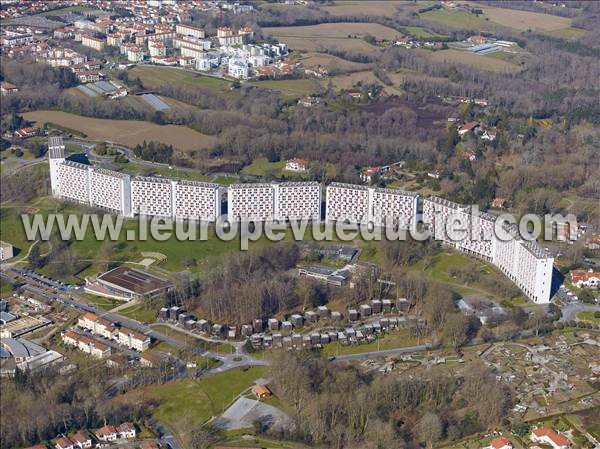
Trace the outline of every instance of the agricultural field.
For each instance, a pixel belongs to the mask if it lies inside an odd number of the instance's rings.
[[[518,65],[500,58],[474,54],[469,52],[451,49],[446,50],[431,52],[429,56],[432,60],[449,64],[464,64],[493,72],[508,73],[514,73],[522,70],[523,68]]]
[[[85,117],[60,111],[35,111],[22,114],[26,120],[35,121],[39,127],[48,122],[75,129],[85,134],[90,140],[108,141],[132,147],[145,141],[155,141],[170,145],[179,150],[187,151],[210,148],[216,143],[216,138],[203,134],[184,126],[176,125],[159,125],[148,122],[132,120],[113,120]]]
[[[569,28],[572,22],[570,18],[562,17],[554,15],[520,10],[515,9],[499,8],[492,7],[475,3],[471,3],[472,6],[483,10],[483,16],[491,21],[503,26],[509,27],[521,31],[531,30],[544,31],[554,31]]]
[[[399,7],[407,8],[407,2],[390,0],[388,1],[382,0],[364,1],[366,0],[350,1],[339,0],[341,1],[334,1],[332,5],[322,6],[319,9],[327,12],[333,16],[350,16],[367,15],[390,16],[396,13]]]
[[[189,87],[210,89],[216,92],[228,92],[230,87],[231,83],[222,79],[197,74],[186,70],[166,67],[146,66],[137,66],[129,71],[129,76],[133,79],[139,77],[146,88],[155,88],[165,84],[181,85]]]
[[[449,11],[442,9],[428,11],[419,15],[420,18],[427,21],[431,21],[440,23],[457,28],[470,29],[478,30],[479,29],[486,24],[486,20],[482,17],[463,11]]]
[[[287,44],[292,50],[311,51],[320,51],[324,49],[353,52],[359,54],[371,55],[377,48],[363,40],[364,35],[371,35],[380,39],[393,39],[402,35],[398,31],[375,23],[345,23],[328,23],[316,25],[304,26],[278,27],[263,28],[264,32]]]

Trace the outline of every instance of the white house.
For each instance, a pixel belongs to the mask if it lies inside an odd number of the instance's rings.
[[[103,442],[116,440],[118,436],[117,432],[114,426],[110,425],[106,425],[95,432],[95,434],[98,440]]]

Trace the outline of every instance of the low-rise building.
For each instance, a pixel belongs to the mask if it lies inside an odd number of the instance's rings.
[[[543,427],[539,427],[532,430],[530,438],[532,442],[550,445],[554,449],[567,449],[571,446],[571,442],[568,438],[549,427],[545,426]]]
[[[112,441],[116,440],[118,438],[118,434],[116,428],[111,425],[106,425],[96,431],[95,435],[98,440],[103,442]]]
[[[581,270],[574,270],[570,272],[571,276],[571,282],[579,288],[588,287],[600,287],[600,272],[596,272],[590,269],[589,271]]]
[[[137,433],[136,427],[135,427],[133,423],[129,422],[125,422],[120,425],[116,428],[116,430],[119,436],[119,438],[124,438],[128,439],[135,438]]]

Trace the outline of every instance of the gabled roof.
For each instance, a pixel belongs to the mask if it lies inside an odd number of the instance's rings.
[[[558,433],[553,429],[549,427],[545,426],[543,427],[537,428],[532,431],[532,434],[539,438],[546,437],[553,442],[556,446],[568,446],[571,444],[570,440],[563,435]]]

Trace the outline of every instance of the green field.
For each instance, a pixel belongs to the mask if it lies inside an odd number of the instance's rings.
[[[274,162],[270,162],[264,158],[257,158],[249,165],[245,167],[241,170],[241,174],[263,177],[270,175],[277,177],[281,175],[281,172],[285,165],[285,161]]]
[[[149,349],[149,353],[157,353],[170,354],[179,358],[187,362],[196,362],[196,368],[191,369],[199,369],[216,367],[220,362],[214,359],[190,353],[191,352],[183,351],[164,342],[161,342]]]
[[[595,316],[595,312],[591,311],[585,311],[577,314],[577,319],[583,321],[590,322],[596,324],[600,324],[600,316],[598,317]]]
[[[478,29],[487,22],[483,17],[462,11],[448,11],[441,9],[429,11],[419,15],[421,19],[442,23],[453,27]]]
[[[206,341],[195,337],[190,336],[185,333],[165,325],[152,326],[153,329],[179,341],[187,345],[196,346],[206,350],[223,353],[232,353],[233,348],[230,344]]]
[[[112,309],[121,304],[121,302],[119,301],[106,298],[87,293],[82,293],[79,295],[83,297],[87,300],[92,303],[96,306],[102,309],[107,311]]]
[[[237,182],[238,182],[238,179],[234,177],[224,176],[217,176],[216,178],[211,181],[225,186],[228,186]]]
[[[192,380],[186,380],[173,382],[162,385],[153,385],[146,393],[155,397],[162,402],[153,413],[154,417],[176,431],[185,431],[186,418],[192,419],[196,423],[203,423],[211,417],[220,415],[231,402],[242,392],[253,385],[254,380],[263,377],[267,369],[263,367],[253,367],[246,369],[237,369],[218,374],[207,376]]]
[[[410,26],[402,27],[402,31],[403,31],[412,36],[418,39],[437,38],[445,37],[445,36],[429,31],[422,27]]]
[[[145,87],[152,88],[156,88],[166,84],[180,85],[190,87],[211,89],[217,92],[228,91],[231,83],[225,80],[193,73],[185,70],[166,67],[146,66],[137,66],[129,71],[130,78],[140,77]]]
[[[255,86],[275,90],[281,92],[284,97],[289,98],[296,98],[313,94],[321,87],[318,82],[308,79],[298,79],[296,80],[269,80],[252,82],[251,84]]]
[[[119,314],[132,319],[139,321],[143,323],[148,322],[153,322],[157,315],[157,311],[145,307],[144,304],[132,304],[131,306],[121,309],[118,312]]]

